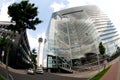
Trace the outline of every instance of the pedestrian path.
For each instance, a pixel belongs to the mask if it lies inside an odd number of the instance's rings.
[[[10,67],[8,67],[8,70],[15,73],[22,74],[26,74],[27,73],[26,70],[16,69],[14,69]],[[0,67],[1,67],[5,69],[6,69],[6,65],[2,63],[1,62]]]
[[[120,80],[119,75],[120,77],[119,73],[120,75],[119,71],[120,73],[119,69],[120,71],[120,61],[117,62],[113,64],[112,65],[111,67],[107,72],[100,80]]]

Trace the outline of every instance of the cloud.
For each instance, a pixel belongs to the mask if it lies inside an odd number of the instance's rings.
[[[39,32],[37,36],[33,36],[29,30],[27,30],[27,33],[28,39],[31,49],[36,48],[34,49],[38,50],[38,39],[42,37],[43,38],[45,38],[45,33],[44,32],[40,34],[39,35]],[[43,47],[44,46],[42,42],[41,47]]]
[[[68,8],[73,7],[85,5],[87,5],[87,2],[84,0],[67,0],[68,4],[67,5]]]
[[[54,12],[57,11],[58,11],[65,8],[65,5],[63,3],[59,3],[53,2],[50,7],[52,8]]]
[[[53,7],[54,11],[56,11],[61,10],[67,8],[76,7],[77,6],[92,5],[97,5],[104,13],[108,15],[108,16],[112,21],[113,23],[116,27],[120,35],[120,26],[119,28],[120,24],[120,17],[118,17],[120,13],[120,10],[119,12],[118,7],[120,7],[119,2],[120,4],[120,1],[118,0],[108,0],[110,1],[106,0],[66,0],[67,2],[67,3],[65,6],[63,2],[59,3],[54,2],[51,6],[52,9]]]
[[[86,0],[66,0],[67,3],[66,6],[64,2],[59,3],[55,2],[54,2],[49,6],[55,11],[53,12],[58,11],[66,8],[70,8],[73,7],[86,5],[90,4],[94,4],[96,0],[90,0],[92,1]]]
[[[12,3],[16,1],[14,0],[12,0],[6,3],[6,1],[5,0],[1,3],[0,4],[2,4],[0,11],[0,21],[10,21],[10,19],[7,13],[8,9],[8,6]]]

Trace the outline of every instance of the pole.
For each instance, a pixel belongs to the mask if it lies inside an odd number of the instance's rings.
[[[1,54],[2,59],[2,63],[3,63],[4,53],[4,51],[2,51],[2,56]]]
[[[100,73],[100,65],[99,54],[98,55],[99,52],[97,46],[96,48],[97,54],[97,58],[98,66],[98,70]],[[95,38],[95,42],[96,46],[97,44],[96,40],[97,41]]]
[[[100,72],[100,62],[99,55],[98,46],[97,47],[96,45],[99,45],[97,44],[98,42],[97,41],[97,37],[95,37],[95,39],[94,44],[96,48],[97,57],[97,61],[98,65],[97,64],[98,68],[98,72]],[[93,39],[94,41],[94,38]]]
[[[9,80],[9,76],[8,63],[9,53],[10,49],[10,45],[8,45],[6,56],[6,68],[7,80]]]
[[[100,71],[100,63],[99,56],[98,51],[99,53],[97,46],[96,48],[97,42],[96,38],[94,44],[95,45],[97,56],[97,60],[98,66],[97,64],[98,68],[99,73]],[[89,36],[88,33],[86,33],[84,34],[88,37]],[[93,38],[92,36],[93,40],[95,39]]]
[[[8,64],[8,54],[9,56],[8,51],[10,50],[7,50],[6,59],[6,70],[7,76],[7,80],[9,80],[9,75]]]
[[[99,73],[100,71],[100,65],[99,54],[97,52],[97,56],[98,68]]]
[[[9,75],[8,64],[8,59],[9,61],[8,57],[9,59],[9,53],[11,44],[10,41],[10,37],[8,35],[8,45],[6,53],[6,73],[7,79],[5,80],[9,80]]]

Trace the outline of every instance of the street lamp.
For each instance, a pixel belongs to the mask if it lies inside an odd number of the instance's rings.
[[[3,63],[4,53],[4,47],[2,46],[6,45],[5,35],[4,37],[1,32],[0,37],[0,45],[3,45],[0,47],[1,49],[0,48],[1,52],[1,63]],[[3,41],[4,41],[4,42],[3,43]]]
[[[3,50],[1,55],[2,59],[2,64],[4,60],[4,50]]]
[[[99,73],[100,71],[100,63],[99,56],[98,51],[99,53],[97,46],[96,48],[97,43],[95,38],[95,44],[94,44],[97,52],[96,55],[97,53],[97,57],[98,69]],[[87,33],[84,34],[88,37],[90,35]],[[93,40],[94,40],[94,39],[93,38]]]
[[[98,69],[100,73],[100,60],[99,60],[99,54],[97,53],[97,62],[98,62]],[[98,51],[97,51],[98,52]]]

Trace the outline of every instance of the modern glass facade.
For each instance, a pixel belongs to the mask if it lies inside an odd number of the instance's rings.
[[[46,49],[48,57],[47,67],[49,68],[50,65],[51,69],[55,65],[57,66],[60,62],[59,61],[61,58],[63,62],[68,62],[71,66],[72,64],[71,60],[74,59],[80,58],[85,55],[83,54],[90,53],[99,53],[98,48],[100,42],[102,42],[106,49],[106,54],[112,55],[116,50],[116,45],[120,46],[119,45],[119,39],[120,39],[115,27],[114,26],[107,16],[102,12],[101,12],[99,8],[95,6],[80,6],[82,7],[77,7],[63,10],[53,13],[51,18],[47,33],[47,38]],[[54,58],[51,57],[55,56],[54,57]],[[54,62],[54,65],[53,64]]]

